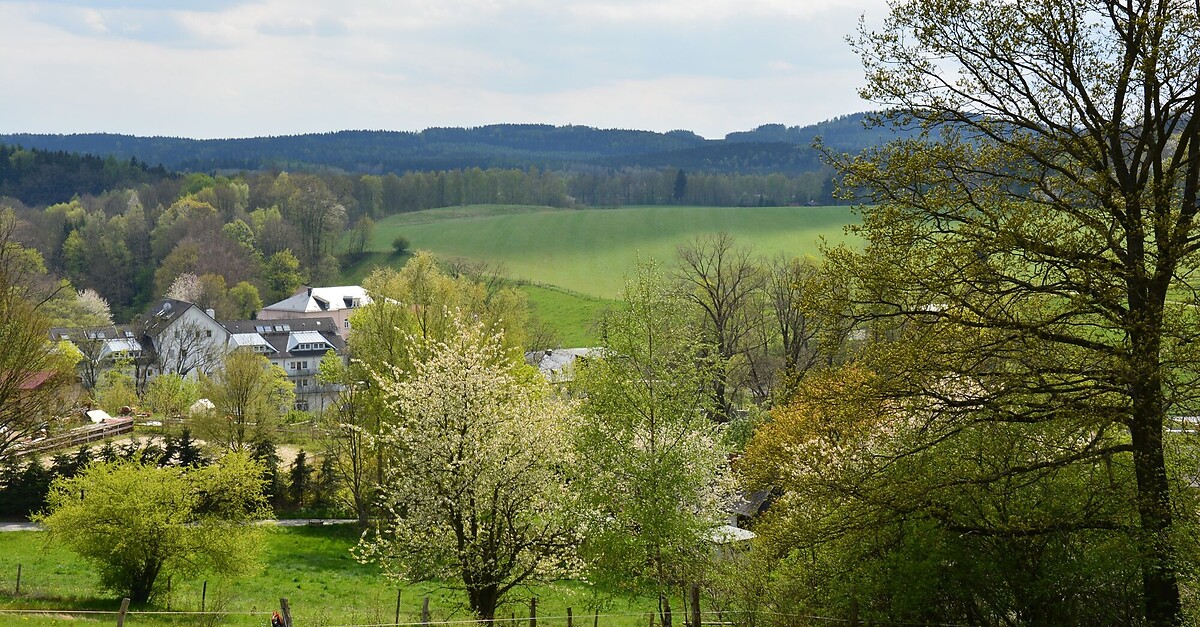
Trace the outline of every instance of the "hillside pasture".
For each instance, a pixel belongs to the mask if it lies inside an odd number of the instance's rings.
[[[392,216],[379,222],[367,249],[375,253],[346,271],[347,278],[362,278],[373,264],[401,264],[407,259],[389,254],[396,235],[408,237],[413,249],[426,249],[443,258],[457,257],[503,265],[512,279],[558,288],[601,299],[618,298],[625,276],[639,257],[670,264],[678,245],[704,233],[728,232],[739,242],[764,255],[816,256],[821,240],[836,242],[846,240],[845,226],[859,219],[846,207],[750,207],[746,208],[661,206],[573,210],[512,206],[471,206],[422,211]]]

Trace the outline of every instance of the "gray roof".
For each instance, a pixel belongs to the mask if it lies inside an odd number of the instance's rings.
[[[564,383],[574,380],[574,364],[577,359],[586,359],[589,355],[596,354],[602,349],[594,348],[572,348],[568,349],[550,349],[525,353],[526,363],[537,367],[542,374],[552,383]]]
[[[319,357],[331,349],[341,354],[345,349],[345,343],[340,336],[335,322],[331,317],[286,319],[227,321],[220,323],[231,335],[230,342],[236,346],[264,346],[258,350],[271,359],[281,359],[290,357],[307,356]],[[301,351],[300,346],[314,346]]]

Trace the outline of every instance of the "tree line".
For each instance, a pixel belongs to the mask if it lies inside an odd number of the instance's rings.
[[[800,174],[820,169],[822,161],[810,145],[817,136],[842,150],[854,151],[906,135],[902,130],[864,126],[861,112],[803,127],[764,125],[750,131],[730,133],[723,139],[708,140],[684,129],[663,133],[622,129],[600,129],[578,125],[500,124],[469,128],[430,128],[419,132],[349,131],[291,136],[203,140],[163,137],[138,137],[110,134],[41,135],[31,134],[0,135],[0,142],[47,150],[106,155],[158,164],[174,170],[211,172],[280,170],[299,171],[326,170],[375,175],[472,169],[538,169],[566,172],[602,167],[620,170],[641,167],[676,167],[716,174],[766,174],[774,172]]]

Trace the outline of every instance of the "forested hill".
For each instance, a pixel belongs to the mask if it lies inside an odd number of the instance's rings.
[[[889,131],[864,129],[863,114],[854,114],[809,126],[766,125],[754,130],[730,134],[723,140],[708,140],[689,131],[656,132],[569,126],[511,124],[464,128],[431,128],[420,132],[354,131],[274,137],[205,140],[101,134],[47,135],[23,134],[0,135],[0,143],[54,151],[66,151],[142,161],[184,171],[246,170],[331,168],[351,173],[377,174],[479,168],[529,168],[560,170],[639,167],[675,167],[693,171],[751,174],[811,172],[821,165],[810,144],[818,134],[834,149],[855,151],[893,137]]]
[[[0,197],[16,198],[29,205],[42,205],[60,201],[76,194],[98,194],[106,190],[133,186],[156,181],[170,174],[160,166],[150,168],[137,158],[127,155],[118,158],[111,155],[104,157],[86,154],[75,154],[60,150],[41,150],[0,144]]]

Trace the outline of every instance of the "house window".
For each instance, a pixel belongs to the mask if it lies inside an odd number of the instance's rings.
[[[211,338],[212,336],[212,331],[210,330],[206,330],[205,333],[206,337]]]
[[[296,399],[294,405],[294,409],[298,411],[308,411],[309,407],[308,399]]]
[[[308,370],[308,361],[293,361],[292,364],[292,370]]]

